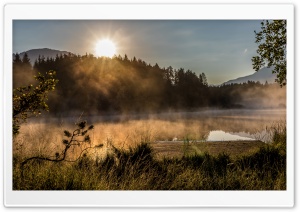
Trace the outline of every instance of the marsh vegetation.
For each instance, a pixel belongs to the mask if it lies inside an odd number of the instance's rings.
[[[214,86],[208,85],[205,73],[197,74],[190,70],[159,67],[159,64],[151,65],[140,59],[117,56],[110,58],[87,55],[58,55],[54,58],[39,57],[32,67],[26,53],[22,59],[16,54],[13,63],[14,75],[13,112],[13,190],[20,190],[286,190],[286,89],[277,84],[254,82]],[[38,84],[27,77],[37,74]],[[92,123],[93,127],[84,128]]]
[[[227,153],[212,154],[208,152],[200,153],[187,153],[188,149],[182,150],[186,153],[180,157],[167,157],[161,156],[157,157],[155,148],[148,143],[143,142],[128,149],[117,148],[113,147],[111,152],[102,158],[95,158],[91,155],[87,154],[82,157],[74,163],[63,162],[57,163],[46,161],[34,161],[23,168],[23,176],[20,175],[21,171],[18,163],[18,159],[14,157],[14,162],[13,185],[15,190],[286,190],[286,154],[278,146],[267,144],[261,145],[251,152],[246,153],[233,156]],[[189,148],[193,147],[193,145],[186,147]]]
[[[80,117],[93,120],[94,128],[89,133],[91,142],[84,146],[73,146],[68,153],[66,160],[57,162],[42,160],[32,160],[23,167],[19,166],[23,161],[34,156],[55,158],[55,153],[64,151],[65,145],[62,141],[65,137],[64,130],[72,131],[77,127],[73,124],[79,120],[75,118],[32,119],[22,126],[20,132],[14,139],[14,165],[13,184],[15,190],[170,190],[286,190],[286,155],[285,146],[286,138],[285,121],[278,121],[285,116],[285,111],[253,111],[251,116],[242,110],[226,111],[214,111],[214,112],[203,111],[196,114],[162,114],[157,117],[153,115],[145,117],[141,115],[131,119],[125,116],[115,117],[110,120],[106,117],[98,117],[96,123],[96,117]],[[246,141],[225,141],[213,142],[205,141],[208,131],[218,129],[233,133],[242,133],[256,136],[256,140]],[[268,135],[269,140],[262,143],[259,132],[264,132],[263,136]],[[86,147],[99,147],[86,149]],[[176,135],[177,141],[173,140]]]

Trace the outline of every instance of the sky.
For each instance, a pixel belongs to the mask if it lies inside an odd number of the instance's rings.
[[[261,20],[13,20],[13,53],[21,53],[30,49],[47,48],[71,52],[82,55],[88,53],[95,54],[95,47],[98,41],[102,39],[110,39],[116,46],[116,54],[123,56],[126,54],[130,58],[137,57],[153,65],[156,63],[161,67],[167,67],[171,66],[175,69],[183,68],[186,70],[191,70],[196,73],[205,73],[209,84],[220,84],[229,80],[255,73],[252,67],[251,58],[256,55],[257,44],[255,42],[255,35],[254,30],[260,31],[260,24]]]

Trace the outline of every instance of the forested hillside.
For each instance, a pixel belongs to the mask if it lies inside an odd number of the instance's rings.
[[[285,88],[281,88],[276,84],[262,84],[258,82],[251,82],[240,84],[234,84],[218,86],[212,86],[208,85],[205,73],[197,74],[191,70],[175,69],[170,66],[166,68],[161,67],[157,64],[151,65],[140,59],[119,56],[111,58],[101,57],[96,57],[90,54],[83,55],[83,56],[70,54],[58,55],[54,58],[49,58],[39,57],[34,63],[33,68],[26,53],[22,58],[16,53],[13,63],[13,84],[14,88],[18,87],[22,85],[34,84],[33,76],[40,72],[43,74],[50,70],[55,70],[59,81],[56,90],[50,94],[48,104],[50,109],[50,113],[57,114],[66,114],[74,112],[83,111],[87,114],[100,114],[104,112],[114,113],[149,112],[154,112],[176,110],[196,110],[200,108],[207,107],[222,108],[285,107],[285,101],[286,97]]]

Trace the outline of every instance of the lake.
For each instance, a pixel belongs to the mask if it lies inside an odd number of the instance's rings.
[[[217,141],[240,140],[261,140],[266,142],[270,139],[268,136],[268,127],[281,122],[285,122],[286,118],[286,110],[255,110],[233,109],[231,110],[203,110],[195,112],[174,112],[154,114],[137,114],[118,116],[97,116],[90,119],[94,123],[106,123],[106,126],[113,125],[117,126],[121,123],[120,131],[126,131],[128,135],[131,128],[135,132],[140,131],[141,134],[152,136],[152,141],[181,141],[185,140],[204,141]],[[108,130],[108,135],[113,135],[112,130]],[[101,128],[105,128],[105,127],[101,124]]]
[[[186,141],[201,142],[205,141],[212,142],[216,141],[253,140],[260,140],[265,142],[269,142],[272,136],[269,129],[276,124],[285,124],[286,118],[286,110],[251,110],[235,109],[233,110],[204,110],[193,112],[170,112],[154,114],[133,114],[121,115],[81,116],[81,120],[87,120],[88,124],[93,124],[95,128],[90,133],[92,145],[102,144],[107,148],[111,145],[127,148],[143,141],[148,142],[181,142]],[[64,137],[63,130],[75,131],[75,124],[81,115],[70,117],[49,118],[45,119],[41,117],[33,119],[29,119],[28,123],[22,124],[20,133],[14,140],[14,149],[21,145],[28,150],[31,154],[45,152],[52,152],[63,148],[62,140]]]

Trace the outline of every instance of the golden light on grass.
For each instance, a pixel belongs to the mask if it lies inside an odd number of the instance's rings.
[[[110,57],[110,58],[114,56],[116,52],[116,47],[114,43],[109,39],[103,39],[101,40],[100,40],[96,43],[95,50],[96,55],[100,57]]]

